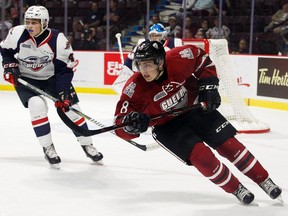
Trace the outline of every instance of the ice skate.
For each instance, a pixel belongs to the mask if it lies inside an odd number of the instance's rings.
[[[51,145],[47,147],[43,147],[43,150],[45,155],[45,159],[48,161],[52,168],[59,169],[60,169],[60,164],[61,160],[56,151],[53,144],[51,144]]]
[[[240,183],[237,190],[232,194],[236,196],[236,197],[242,204],[247,205],[251,204],[252,205],[257,205],[254,201],[253,203],[254,198],[254,194],[252,193],[245,187]]]
[[[91,145],[87,145],[81,146],[83,149],[87,157],[88,157],[94,162],[99,165],[103,165],[103,161],[102,160],[103,156],[101,152],[98,152],[96,148],[92,145],[94,144],[89,144]]]
[[[258,185],[269,195],[271,199],[275,199],[277,198],[280,202],[284,203],[282,197],[281,198],[282,189],[274,183],[271,179],[272,178],[267,178],[267,179]]]

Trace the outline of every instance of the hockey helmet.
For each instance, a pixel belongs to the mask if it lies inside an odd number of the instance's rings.
[[[162,43],[155,41],[145,40],[147,41],[142,42],[137,48],[134,54],[134,62],[138,69],[139,62],[144,61],[153,60],[155,64],[159,65],[163,59],[164,61],[165,59],[166,53]]]
[[[24,21],[26,26],[26,23],[27,19],[39,19],[41,23],[42,29],[43,32],[48,26],[49,20],[49,13],[47,9],[43,6],[30,6],[25,13],[25,19]]]
[[[161,41],[165,41],[167,36],[167,32],[164,27],[161,23],[156,23],[158,24],[153,24],[149,29],[148,37],[150,41],[151,40],[154,38],[151,37],[152,33],[159,35],[161,35],[160,39],[160,43]]]

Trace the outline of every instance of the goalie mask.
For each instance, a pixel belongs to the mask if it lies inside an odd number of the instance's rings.
[[[49,18],[49,13],[47,9],[45,7],[41,6],[30,6],[25,13],[24,22],[25,26],[27,22],[27,19],[36,19],[40,20],[41,25],[42,29],[42,32],[46,29],[48,28]]]
[[[164,40],[165,42],[167,36],[167,32],[162,24],[158,23],[153,25],[152,25],[149,30],[148,36],[149,40],[154,41],[156,40],[157,41],[164,43]],[[158,37],[159,37],[159,39],[155,39]]]
[[[137,48],[134,54],[134,62],[137,68],[139,69],[139,62],[144,61],[153,60],[155,64],[159,66],[162,61],[165,60],[166,53],[162,43],[155,41],[145,40],[147,41],[142,42]]]

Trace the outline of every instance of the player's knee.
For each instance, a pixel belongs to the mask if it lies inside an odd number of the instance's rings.
[[[30,114],[32,118],[38,116],[42,116],[47,115],[48,109],[48,107],[45,99],[41,96],[33,96],[35,97],[31,97],[28,102],[28,106],[30,113]]]
[[[210,165],[214,160],[215,156],[209,147],[208,147],[203,143],[197,143],[194,147],[189,157],[189,162],[190,160],[191,164],[197,167],[197,165],[201,164],[202,167],[209,167]]]
[[[234,137],[227,139],[222,145],[221,145],[216,148],[216,151],[222,156],[229,159],[229,160],[233,160],[240,154],[245,150],[245,146],[241,143]]]
[[[66,112],[66,114],[71,121],[72,121],[79,126],[85,129],[88,129],[87,122],[86,124],[85,118],[75,112],[70,110],[71,111]],[[73,106],[72,104],[72,108],[73,108],[81,112],[80,106],[78,104],[74,104]]]
[[[82,117],[76,113],[70,110],[67,112],[66,113],[66,114],[74,123],[78,121],[83,118],[84,117]],[[76,103],[75,105],[74,103],[71,107],[81,112],[80,106]]]

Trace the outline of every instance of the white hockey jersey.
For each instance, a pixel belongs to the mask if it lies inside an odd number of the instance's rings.
[[[2,64],[12,63],[10,62],[18,63],[21,76],[37,80],[46,80],[55,75],[58,85],[55,87],[60,91],[62,83],[65,87],[69,82],[70,84],[73,77],[73,71],[72,69],[74,65],[73,52],[72,48],[65,36],[57,30],[53,29],[46,29],[44,33],[37,38],[31,37],[24,25],[21,25],[11,28],[5,40],[0,43],[1,53],[3,60]]]

